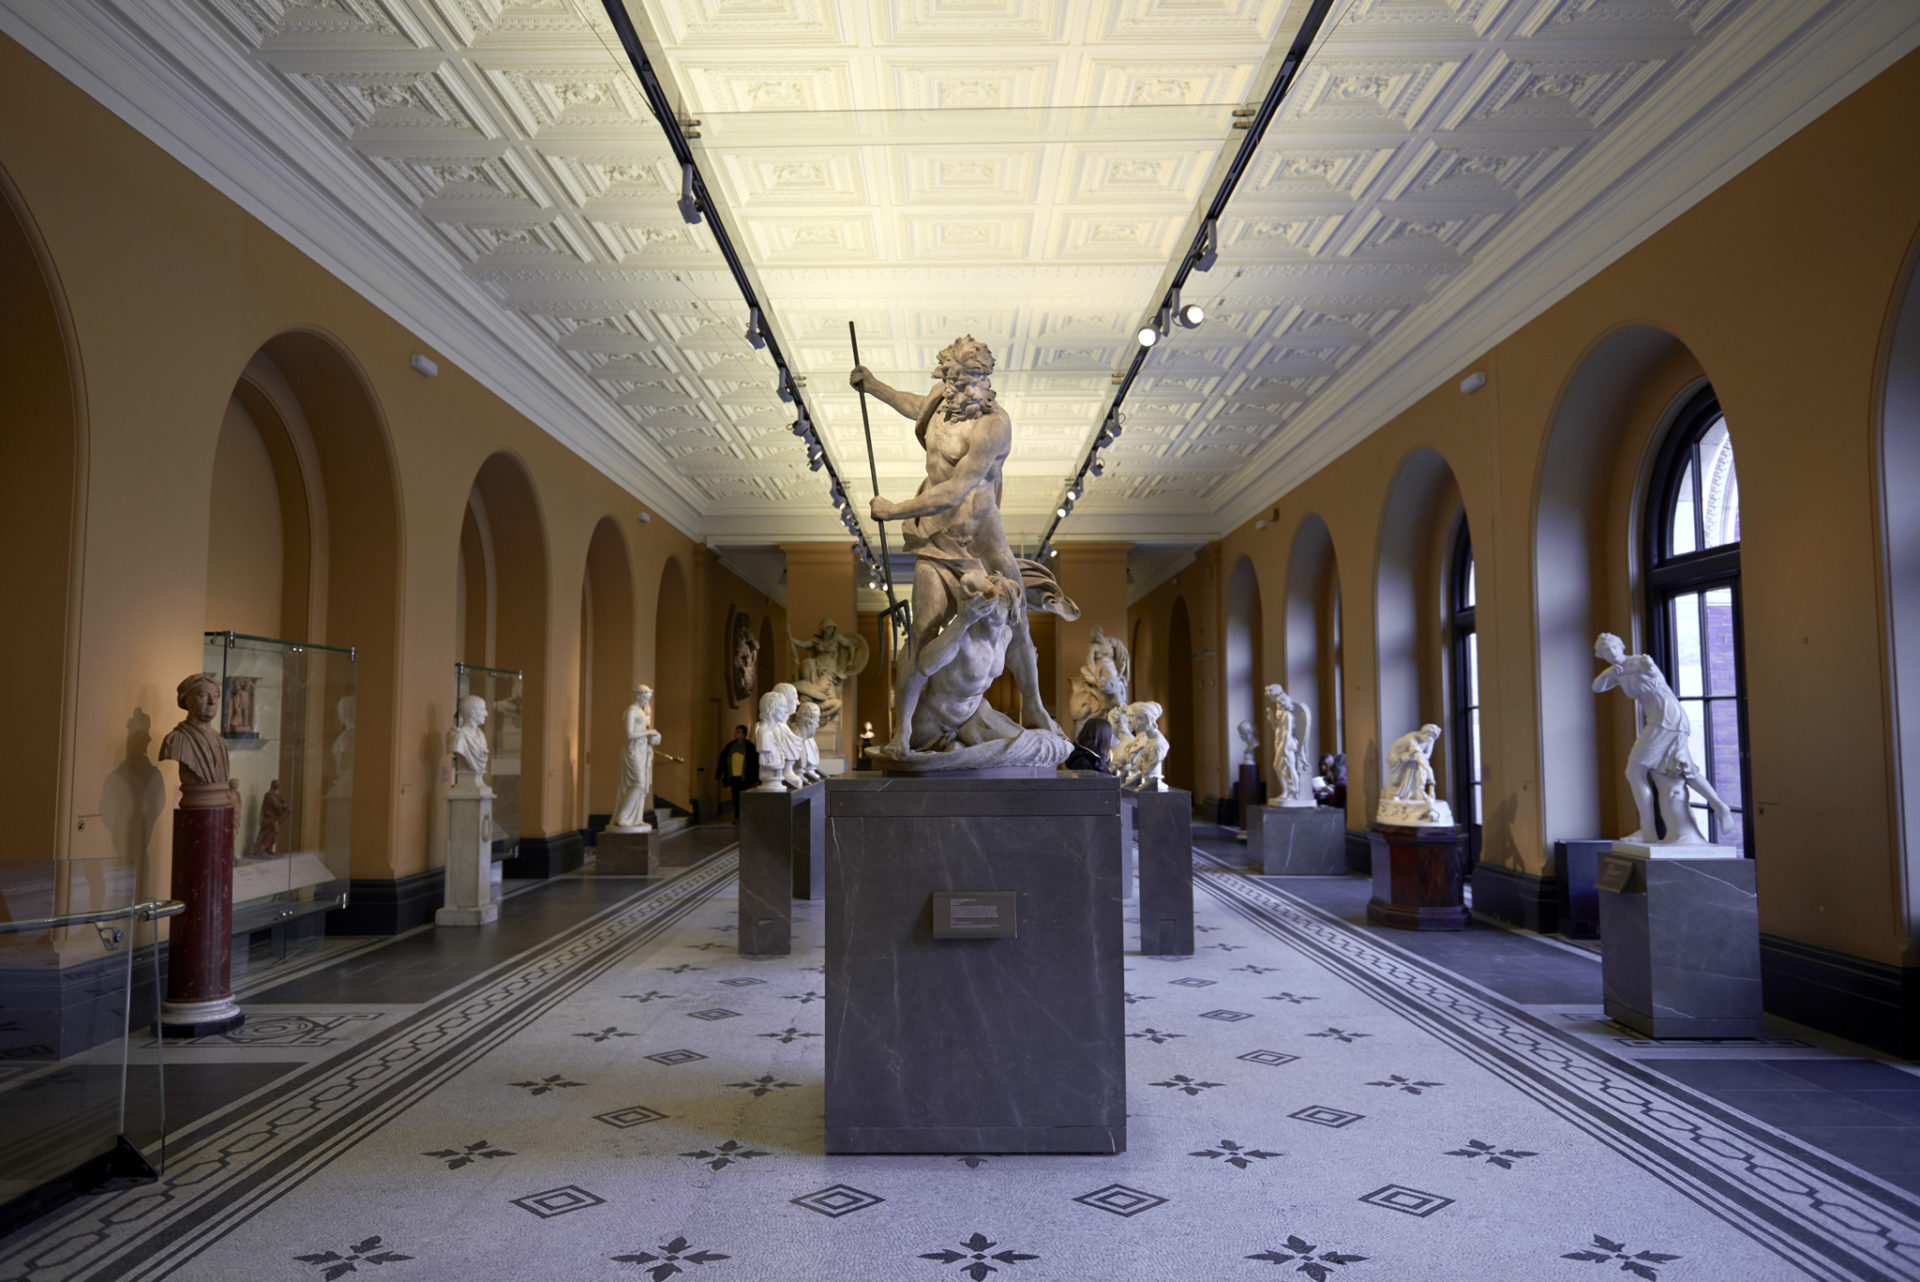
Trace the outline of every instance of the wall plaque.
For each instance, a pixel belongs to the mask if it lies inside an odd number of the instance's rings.
[[[1597,889],[1619,893],[1628,891],[1633,880],[1637,861],[1631,858],[1611,855],[1602,855],[1595,881]],[[1643,883],[1634,889],[1645,890]]]
[[[933,935],[935,939],[1014,938],[1017,934],[1016,909],[1016,891],[975,891],[971,892],[936,892],[932,895]]]

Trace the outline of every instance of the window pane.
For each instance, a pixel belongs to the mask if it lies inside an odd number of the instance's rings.
[[[1680,701],[1689,723],[1689,753],[1692,761],[1704,768],[1709,759],[1706,752],[1709,713],[1705,701],[1684,699]]]
[[[1472,789],[1472,797],[1471,822],[1475,825],[1483,825],[1483,819],[1482,786],[1476,783]]]
[[[1673,657],[1674,671],[1667,674],[1676,693],[1683,697],[1698,696],[1704,693],[1700,629],[1700,596],[1695,593],[1684,593],[1673,597],[1670,605],[1675,653]]]
[[[1477,708],[1469,711],[1468,717],[1469,749],[1468,759],[1470,776],[1469,782],[1476,784],[1483,778],[1480,731],[1480,713]]]
[[[1470,550],[1466,557],[1463,603],[1464,607],[1472,607],[1476,605],[1476,589],[1474,560]]]
[[[1698,550],[1695,529],[1693,467],[1690,461],[1683,471],[1678,485],[1670,522],[1669,553],[1676,555],[1690,553]]]
[[[1736,694],[1736,663],[1732,590],[1723,587],[1709,590],[1704,597],[1706,628],[1705,649],[1706,693],[1710,695],[1731,696]]]
[[[1481,703],[1478,681],[1477,631],[1466,635],[1466,703],[1476,707]]]
[[[1744,800],[1741,785],[1737,703],[1733,699],[1709,701],[1708,756],[1702,760],[1710,781],[1723,800],[1731,807],[1741,808]]]
[[[1739,496],[1733,449],[1724,417],[1716,419],[1700,440],[1697,456],[1701,470],[1702,521],[1706,547],[1716,547],[1739,542]]]

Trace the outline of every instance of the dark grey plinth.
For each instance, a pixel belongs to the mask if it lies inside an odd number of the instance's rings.
[[[827,781],[828,861],[826,933],[826,1153],[1113,1153],[1125,1150],[1124,1022],[1119,789],[1114,778],[1090,772],[1066,772],[1040,779],[968,779],[852,774]],[[938,891],[1013,891],[1018,933],[1014,938],[934,940],[930,897]]]
[[[1191,816],[1192,803],[1189,791],[1170,788],[1163,792],[1139,792],[1130,801],[1136,815],[1139,859],[1139,897],[1140,951],[1147,956],[1193,955],[1194,949],[1193,881]]]
[[[1138,825],[1134,794],[1123,791],[1121,800],[1120,849],[1120,872],[1122,897],[1125,902],[1134,902],[1137,891]]]
[[[644,832],[624,833],[603,830],[596,838],[595,857],[597,871],[604,875],[655,876],[660,870],[661,833],[655,826]]]
[[[1247,813],[1248,863],[1254,872],[1270,876],[1323,876],[1348,874],[1344,813],[1332,808],[1257,806]]]
[[[825,834],[826,811],[824,785],[815,785],[797,794],[793,823],[792,898],[818,901],[824,899],[826,871]]]
[[[1745,1038],[1761,1036],[1763,1025],[1755,865],[1745,858],[1630,857],[1617,852],[1602,856],[1602,876],[1611,860],[1627,859],[1633,870],[1622,890],[1599,889],[1605,1011],[1609,1017],[1654,1038]]]
[[[816,784],[796,792],[751,790],[742,794],[738,878],[738,952],[744,955],[784,955],[790,953],[796,828],[803,825],[809,802],[820,795],[824,785]]]
[[[1612,849],[1612,840],[1583,840],[1558,841],[1554,842],[1555,872],[1563,896],[1561,932],[1569,937],[1591,939],[1599,937],[1599,899],[1595,882],[1599,858]]]

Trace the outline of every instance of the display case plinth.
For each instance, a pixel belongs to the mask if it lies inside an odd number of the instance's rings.
[[[1463,825],[1404,825],[1375,823],[1370,826],[1373,893],[1367,912],[1369,922],[1394,928],[1427,931],[1454,931],[1467,929],[1470,916],[1463,897],[1468,854],[1467,831]]]
[[[821,797],[824,785],[817,783],[797,791],[755,790],[742,794],[737,950],[744,955],[785,955],[791,952],[792,901],[796,894],[796,850],[802,841],[811,804]]]
[[[1126,1116],[1119,787],[1111,775],[1064,771],[1051,778],[967,778],[854,774],[826,782],[828,858],[826,938],[826,1153],[1117,1153],[1126,1147]]]
[[[1170,787],[1164,791],[1141,791],[1130,797],[1136,818],[1139,879],[1140,952],[1149,956],[1193,955],[1194,933],[1191,792]]]
[[[1345,817],[1342,811],[1316,806],[1257,806],[1247,814],[1249,868],[1256,874],[1270,876],[1342,876],[1349,872],[1346,854]]]
[[[477,926],[498,921],[499,905],[493,899],[491,844],[487,837],[491,828],[493,796],[490,792],[457,790],[448,795],[448,855],[446,867],[444,904],[435,914],[436,924],[443,926]]]
[[[662,862],[661,850],[662,838],[658,828],[649,826],[646,830],[622,831],[610,828],[602,830],[596,837],[595,862],[597,872],[602,875],[639,876],[645,877],[658,875]]]
[[[232,1030],[245,1019],[231,998],[231,941],[233,854],[235,814],[232,791],[226,783],[183,785],[173,821],[171,896],[185,905],[169,933],[167,987],[158,1022],[163,1036],[198,1037]]]

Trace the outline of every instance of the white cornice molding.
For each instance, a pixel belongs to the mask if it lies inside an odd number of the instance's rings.
[[[173,20],[164,45],[102,0],[47,5],[0,0],[0,29],[143,135],[582,458],[694,538],[703,534],[703,520],[685,481],[675,474],[613,406],[588,403],[586,382],[530,329],[518,345],[498,330],[505,310],[453,264],[447,252],[340,148],[322,137],[295,162],[277,140],[311,137],[316,130],[259,71],[237,76],[233,59],[215,64],[211,54],[230,38],[210,27],[188,29],[202,17],[185,4],[152,7],[145,16]],[[445,265],[448,271],[435,275],[421,264]],[[208,77],[218,77],[220,96],[209,87]]]
[[[1338,401],[1322,393],[1251,464],[1246,479],[1221,498],[1216,539],[1245,523],[1662,228],[1920,44],[1920,8],[1834,0],[1800,21],[1800,35],[1783,46],[1774,34],[1785,16],[1806,8],[1794,0],[1746,8],[1731,30],[1681,70],[1682,84],[1581,161],[1581,182],[1561,185],[1524,210],[1502,237],[1422,308],[1417,324],[1393,330],[1344,372],[1335,386],[1357,389]],[[1755,61],[1756,44],[1772,52]]]

